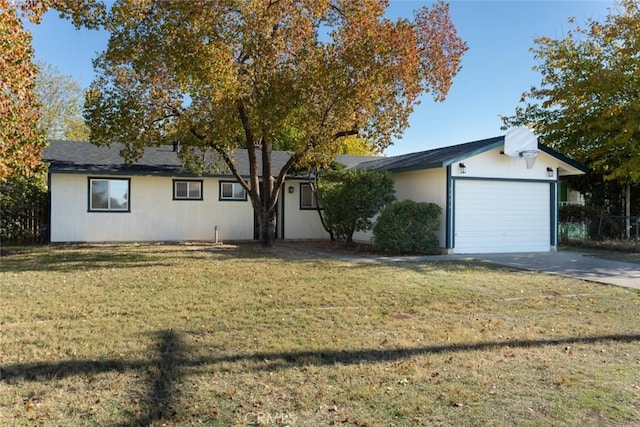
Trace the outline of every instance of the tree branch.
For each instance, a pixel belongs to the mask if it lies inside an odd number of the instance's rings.
[[[358,134],[358,130],[356,129],[350,129],[352,130],[347,130],[335,133],[333,136],[334,141],[335,140],[342,137],[357,135]]]
[[[259,201],[258,197],[259,195],[259,180],[257,170],[257,163],[255,142],[255,138],[250,126],[249,120],[244,103],[240,100],[237,100],[237,107],[245,135],[245,140],[249,163],[251,188],[245,188],[250,194],[255,208]]]
[[[281,169],[274,183],[273,192],[274,192],[273,196],[277,193],[277,189],[281,187],[285,179],[288,172],[303,156],[307,150],[303,150],[305,151],[293,153],[286,163]],[[272,201],[276,198],[272,196]]]
[[[172,113],[168,114],[166,114],[162,116],[152,120],[148,122],[147,127],[146,125],[147,128],[156,123],[162,122],[164,120],[171,118],[175,118],[180,117],[180,114]]]
[[[345,19],[347,18],[346,14],[342,11],[343,10],[334,4],[332,3],[328,6],[332,9],[337,13],[343,18]]]
[[[205,136],[197,132],[195,128],[191,127],[190,131],[192,135],[199,139],[204,145],[213,149],[217,153],[218,153],[233,175],[245,190],[249,193],[250,191],[249,187],[245,180],[239,173],[235,166],[235,162],[231,158],[225,149],[224,149],[215,142],[207,139]]]

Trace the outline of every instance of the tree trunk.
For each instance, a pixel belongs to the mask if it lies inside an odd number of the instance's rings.
[[[271,160],[272,148],[272,143],[267,140],[263,140],[261,149],[262,159],[262,179],[260,199],[261,205],[259,214],[262,218],[259,222],[260,228],[259,230],[260,242],[263,247],[272,247],[275,242],[276,215],[278,192],[274,188],[274,180],[271,172],[272,166]]]
[[[626,239],[630,239],[631,235],[631,188],[630,184],[627,184],[625,190],[625,234]]]
[[[345,236],[345,247],[349,248],[354,246],[353,239],[353,235],[355,232],[355,230],[353,229],[346,231],[344,238]]]
[[[264,247],[273,247],[275,242],[276,220],[276,213],[274,208],[270,210],[262,210],[259,215],[260,215],[259,224],[259,240],[263,248]]]

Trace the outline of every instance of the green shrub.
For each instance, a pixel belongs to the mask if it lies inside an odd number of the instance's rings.
[[[327,222],[337,237],[343,237],[347,246],[352,245],[352,236],[357,231],[369,231],[373,225],[373,219],[385,205],[395,200],[395,192],[391,175],[384,171],[372,171],[361,169],[350,169],[348,170],[330,170],[321,175],[318,181],[318,195],[320,203],[324,209],[324,214]]]
[[[407,254],[431,254],[440,252],[436,233],[440,225],[441,208],[435,203],[421,203],[408,200],[399,202],[395,202],[387,206],[381,213],[373,230],[374,236],[374,243],[379,250]]]
[[[595,209],[589,206],[572,204],[567,204],[569,205],[560,206],[559,211],[559,221],[562,222],[574,223],[585,222],[589,220],[593,217],[598,214]]]

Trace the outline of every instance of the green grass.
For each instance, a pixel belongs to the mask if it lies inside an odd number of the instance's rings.
[[[0,350],[0,425],[117,425],[220,425],[346,425],[351,426],[412,425],[632,425],[640,421],[640,295],[637,291],[558,277],[468,263],[357,264],[327,259],[282,246],[266,251],[248,244],[237,246],[191,245],[106,245],[21,248],[0,259]]]

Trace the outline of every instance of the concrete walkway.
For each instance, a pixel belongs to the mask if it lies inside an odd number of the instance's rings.
[[[420,262],[430,261],[471,260],[496,264],[521,269],[541,272],[575,278],[600,283],[632,288],[640,290],[640,264],[629,263],[600,259],[586,253],[562,251],[556,252],[528,253],[493,254],[447,255],[425,256],[361,256],[323,251],[305,246],[290,244],[289,246],[327,257],[335,258],[347,261],[365,263]]]

